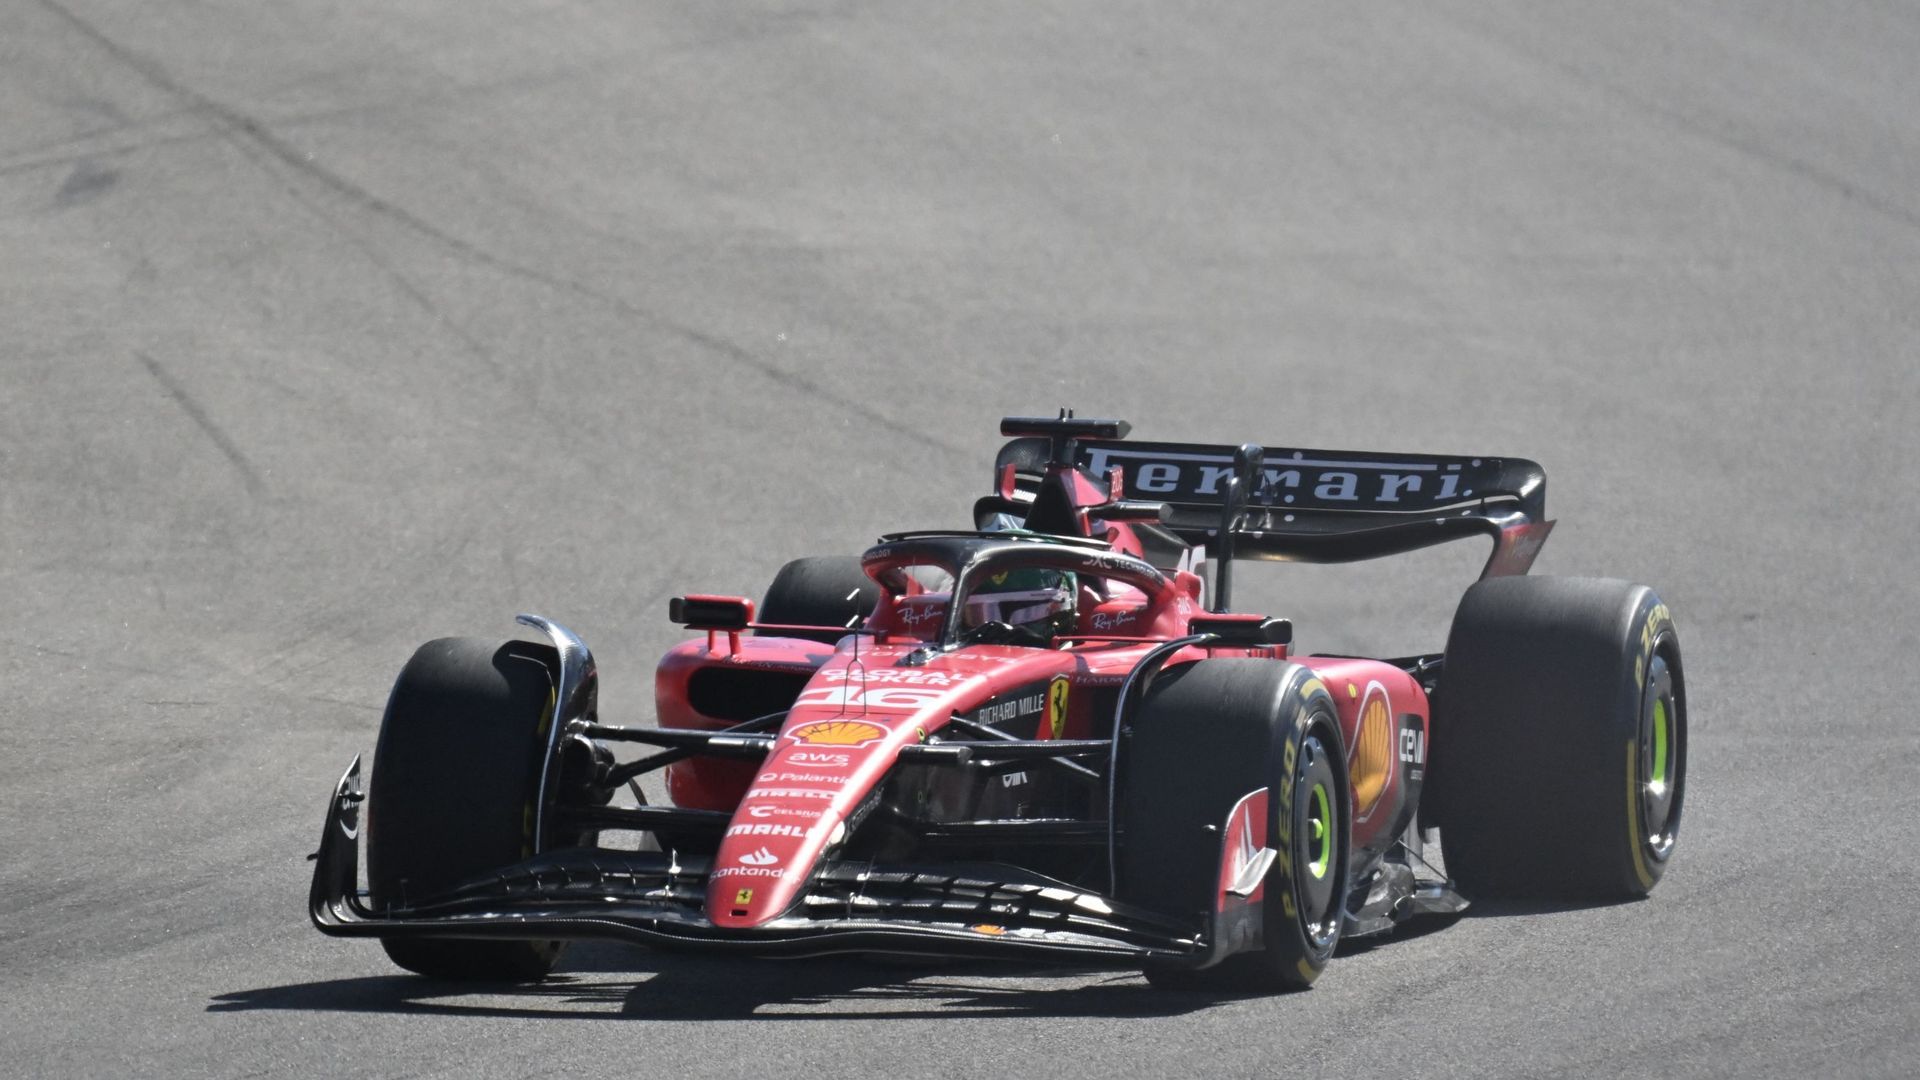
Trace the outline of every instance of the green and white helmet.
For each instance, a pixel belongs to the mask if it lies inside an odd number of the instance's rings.
[[[1077,612],[1077,581],[1072,573],[1045,569],[1018,569],[991,576],[977,583],[963,601],[961,624],[965,630],[996,622],[1002,623],[1049,640],[1075,628]]]

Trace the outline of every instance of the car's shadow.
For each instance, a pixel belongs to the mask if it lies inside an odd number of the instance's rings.
[[[1545,915],[1602,909],[1646,902],[1645,897],[1594,900],[1590,899],[1543,897],[1544,898],[1504,900],[1475,900],[1462,916],[1469,919],[1504,918]]]
[[[1250,996],[1244,993],[1156,989],[1135,973],[967,962],[838,958],[797,961],[760,961],[648,952],[611,945],[580,945],[570,951],[559,972],[540,983],[477,983],[395,974],[273,986],[216,995],[207,1011],[295,1010],[458,1016],[696,1021],[745,1019],[820,1020],[924,1017],[932,1012],[973,1017],[1151,1017],[1189,1014]]]

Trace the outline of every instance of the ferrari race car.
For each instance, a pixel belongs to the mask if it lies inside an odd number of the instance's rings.
[[[376,937],[400,967],[432,976],[529,980],[550,972],[566,940],[590,938],[778,956],[866,953],[1013,957],[1143,969],[1157,985],[1308,986],[1344,939],[1386,934],[1410,918],[1457,915],[1469,900],[1543,895],[1599,900],[1648,894],[1670,862],[1683,808],[1687,730],[1680,648],[1669,610],[1648,588],[1616,580],[1525,577],[1546,535],[1543,470],[1528,460],[1127,442],[1128,423],[1061,416],[1005,419],[993,490],[975,506],[976,530],[891,533],[856,558],[801,558],[781,570],[763,599],[691,594],[671,601],[670,617],[693,633],[658,664],[654,726],[615,726],[599,716],[592,654],[558,622],[522,614],[542,641],[433,640],[416,651],[391,690],[365,795],[357,757],[331,796],[310,896],[311,919],[325,934]],[[1235,560],[1338,562],[1384,556],[1471,535],[1492,538],[1492,555],[1459,606],[1444,652],[1396,659],[1293,654],[1289,621],[1230,609]],[[636,779],[661,770],[671,805],[648,805]],[[1428,862],[1436,827],[1445,872]],[[364,813],[367,888],[358,867]]]

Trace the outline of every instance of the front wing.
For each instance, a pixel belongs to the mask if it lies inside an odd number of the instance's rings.
[[[1221,959],[1230,938],[1236,949],[1248,946],[1244,931],[1222,934],[1220,914],[1173,920],[1005,863],[896,865],[828,860],[816,871],[800,904],[783,917],[747,930],[716,927],[704,914],[708,860],[665,853],[575,849],[542,853],[414,905],[371,911],[359,884],[359,763],[357,759],[338,784],[331,800],[310,893],[310,916],[320,931],[337,936],[622,940],[643,945],[790,957],[861,953],[1018,958],[1106,966],[1201,966]],[[1235,930],[1246,925],[1246,911],[1235,911]]]

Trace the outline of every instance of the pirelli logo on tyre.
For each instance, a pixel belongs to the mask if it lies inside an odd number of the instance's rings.
[[[1638,686],[1645,688],[1648,668],[1661,625],[1671,622],[1669,610],[1663,602],[1657,602],[1649,611],[1639,630],[1638,646],[1635,662],[1635,681]]]

